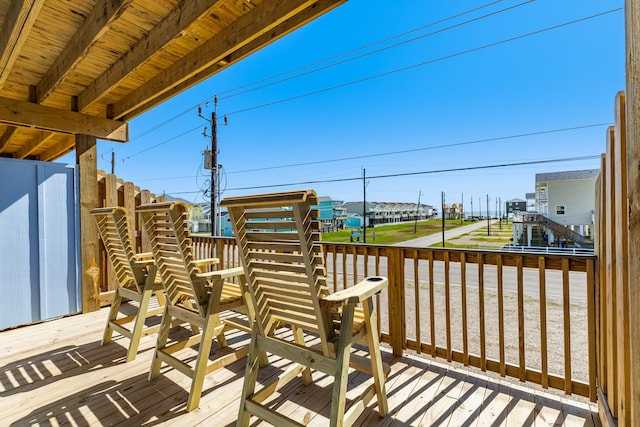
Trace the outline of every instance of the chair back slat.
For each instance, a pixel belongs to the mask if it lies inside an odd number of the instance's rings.
[[[141,215],[144,228],[149,238],[160,276],[164,284],[168,300],[174,306],[186,300],[195,300],[197,310],[204,314],[208,300],[208,295],[206,291],[206,283],[196,277],[198,270],[193,258],[190,235],[187,222],[188,214],[186,204],[179,202],[171,202],[167,203],[157,203],[139,206],[137,210]]]
[[[125,208],[118,207],[103,208],[93,209],[91,214],[95,217],[99,233],[104,245],[117,280],[119,286],[134,288],[139,292],[142,291],[140,287],[144,281],[144,277],[145,273],[141,267],[135,265],[134,260],[134,252],[128,225],[127,212]]]
[[[318,333],[325,349],[332,333],[330,317],[320,305],[319,300],[330,293],[326,283],[326,270],[318,235],[317,210],[311,209],[318,202],[314,190],[305,191],[227,198],[221,204],[227,207],[234,232],[238,242],[249,291],[256,306],[256,324],[261,334],[269,334],[276,325],[284,323],[312,332]]]

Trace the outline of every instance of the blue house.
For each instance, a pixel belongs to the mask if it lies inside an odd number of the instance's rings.
[[[318,198],[318,205],[314,206],[314,208],[319,210],[319,214],[318,218],[323,226],[341,227],[344,226],[347,219],[347,212],[343,200],[341,200],[326,196],[322,196]]]

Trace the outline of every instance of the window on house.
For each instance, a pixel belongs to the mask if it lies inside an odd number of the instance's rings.
[[[557,205],[556,208],[556,215],[565,215],[565,206],[563,205]]]

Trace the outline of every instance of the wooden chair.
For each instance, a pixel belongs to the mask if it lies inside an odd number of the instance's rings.
[[[183,203],[175,202],[141,205],[137,209],[142,218],[143,226],[150,240],[154,258],[164,285],[167,301],[161,324],[156,347],[149,375],[149,380],[156,378],[160,373],[162,362],[169,364],[192,379],[187,406],[187,412],[198,407],[205,375],[225,366],[245,356],[248,351],[248,346],[228,353],[210,363],[209,356],[213,338],[217,337],[219,347],[226,347],[225,330],[238,329],[250,332],[248,322],[241,319],[226,319],[222,322],[218,313],[227,310],[246,312],[240,285],[226,282],[231,277],[244,275],[242,268],[238,268],[207,272],[201,272],[193,258],[190,235],[187,226],[187,208]],[[174,323],[187,323],[192,325],[192,335],[179,341],[169,341],[169,331]],[[193,366],[181,359],[177,352],[185,348],[199,344],[196,360]]]
[[[388,280],[382,277],[368,277],[353,287],[331,294],[326,282],[326,270],[319,240],[317,211],[310,209],[319,202],[313,190],[226,198],[220,205],[227,207],[237,241],[255,316],[237,426],[247,426],[252,415],[278,426],[300,425],[262,403],[272,394],[301,373],[304,385],[312,381],[309,367],[334,377],[330,422],[332,426],[352,425],[373,397],[377,396],[378,412],[384,417],[388,411],[384,381],[390,369],[381,359],[376,313],[372,297],[387,286]],[[256,391],[260,354],[265,351],[296,363],[270,384]],[[373,381],[345,412],[348,374],[350,366],[373,376]],[[369,349],[369,357],[358,357],[350,351],[354,342],[365,342]],[[292,328],[292,339],[281,338],[274,330],[284,324]],[[314,334],[320,339],[319,348],[306,344]]]
[[[156,280],[156,270],[150,253],[135,254],[131,241],[126,209],[119,207],[107,207],[92,210],[91,214],[95,217],[99,232],[115,275],[117,285],[115,290],[102,340],[102,345],[111,341],[114,330],[130,339],[126,359],[127,363],[135,359],[141,337],[155,333],[159,328],[159,324],[152,326],[145,326],[147,318],[161,314],[163,309],[164,300],[162,283]],[[127,299],[139,303],[135,314],[118,318],[122,302]],[[156,295],[160,307],[148,310],[152,294]]]

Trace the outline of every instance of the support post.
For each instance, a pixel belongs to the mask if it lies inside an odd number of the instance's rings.
[[[640,5],[636,0],[625,0],[626,31],[626,105],[627,155],[628,227],[629,237],[628,248],[628,253],[638,255],[640,249],[640,104]],[[630,386],[631,402],[640,402],[640,310],[634,309],[629,312],[630,356],[631,365],[628,374]],[[628,273],[629,283],[637,285],[637,279],[640,274],[640,257],[630,255]],[[630,286],[629,291],[629,307],[640,307],[640,286]],[[629,425],[640,425],[640,405],[631,403]]]
[[[82,313],[94,312],[100,308],[100,291],[97,279],[99,271],[98,263],[99,257],[99,249],[98,230],[94,218],[90,215],[90,211],[99,206],[98,194],[96,138],[88,135],[76,135],[76,163],[79,169],[80,217],[80,232],[81,270],[82,307]]]

